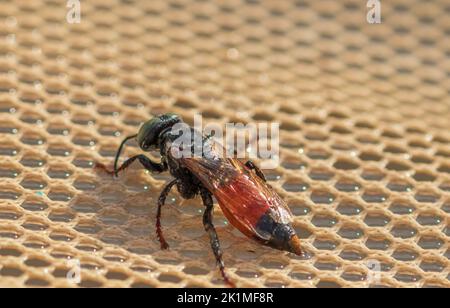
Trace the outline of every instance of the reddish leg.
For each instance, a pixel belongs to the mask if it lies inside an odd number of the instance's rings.
[[[96,164],[95,162],[94,169],[98,169],[101,170],[110,175],[114,175],[114,170],[109,169],[106,165],[97,162]]]
[[[177,182],[177,180],[174,180],[165,186],[159,197],[156,218],[156,231],[158,240],[160,241],[161,247],[164,250],[169,248],[169,246],[163,236],[161,226],[161,211],[162,207],[165,203],[167,196],[169,193],[171,189]]]

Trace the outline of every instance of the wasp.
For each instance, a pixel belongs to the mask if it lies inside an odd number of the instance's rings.
[[[224,281],[230,286],[235,286],[226,273],[218,236],[213,223],[213,197],[216,199],[223,213],[230,223],[246,236],[264,245],[303,256],[299,238],[292,227],[292,214],[284,201],[267,182],[263,173],[251,160],[245,163],[235,158],[229,158],[222,154],[218,149],[219,144],[209,136],[205,136],[193,128],[189,128],[192,135],[200,139],[193,138],[182,146],[175,142],[179,136],[172,128],[177,124],[185,123],[177,114],[167,113],[153,118],[142,125],[137,134],[125,138],[118,149],[114,163],[114,170],[110,171],[102,164],[97,164],[98,167],[116,176],[137,160],[150,172],[157,173],[169,171],[173,178],[163,189],[158,199],[156,218],[156,234],[162,249],[168,249],[169,245],[164,238],[161,226],[161,212],[170,191],[175,185],[182,198],[189,199],[200,196],[205,207],[203,218],[204,229],[208,233],[212,250]],[[135,139],[143,152],[160,151],[161,160],[157,163],[141,153],[128,159],[118,168],[118,162],[123,147],[129,139]],[[202,155],[192,156],[182,156],[173,154],[187,149],[193,153],[196,147],[194,140],[201,140]]]

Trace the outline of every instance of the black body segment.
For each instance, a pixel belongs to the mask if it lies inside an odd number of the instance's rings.
[[[161,245],[161,249],[168,249],[169,247],[163,235],[161,227],[162,206],[164,206],[167,196],[174,185],[177,184],[178,180],[176,179],[170,182],[165,186],[158,199],[158,204],[156,218],[156,229],[157,237]]]
[[[203,217],[203,223],[205,230],[208,234],[210,238],[210,243],[222,276],[226,283],[233,286],[235,285],[230,281],[225,271],[225,267],[224,263],[222,259],[222,253],[218,236],[212,221],[213,201],[211,193],[205,189],[202,189],[200,193],[204,204],[206,208]]]
[[[294,230],[290,224],[277,222],[274,218],[274,216],[270,208],[264,215],[262,215],[256,226],[256,229],[258,233],[263,235],[268,238],[268,239],[264,244],[276,249],[289,251],[293,252],[289,244],[291,238],[296,234]]]
[[[143,166],[148,170],[151,172],[160,173],[167,170],[167,166],[166,166],[162,163],[158,163],[154,162],[146,156],[141,154],[130,158],[123,163],[120,167],[114,170],[115,177],[116,176],[118,176],[118,172],[119,172],[125,169],[129,166],[137,159],[138,159]]]

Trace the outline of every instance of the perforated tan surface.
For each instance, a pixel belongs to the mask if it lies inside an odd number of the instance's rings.
[[[310,256],[305,260],[252,243],[227,224],[218,208],[214,214],[229,275],[242,287],[278,286],[295,287],[330,286],[442,286],[449,287],[450,185],[450,3],[446,1],[382,1],[382,25],[371,25],[366,22],[366,1],[200,0],[82,1],[81,24],[67,24],[65,1],[48,0],[0,2],[0,286],[72,286],[65,277],[73,259],[81,261],[81,286],[222,286],[201,220],[203,207],[199,199],[184,201],[174,192],[163,212],[163,229],[172,250],[161,252],[154,231],[155,199],[169,176],[150,176],[137,163],[117,180],[91,169],[94,161],[110,164],[123,135],[135,133],[142,121],[165,111],[177,112],[188,120],[198,111],[212,121],[227,122],[274,121],[282,123],[281,167],[267,173],[271,183],[289,204],[295,216],[295,226]],[[370,278],[369,267],[379,261],[382,268],[379,281]],[[135,146],[127,148],[126,157],[139,151]]]

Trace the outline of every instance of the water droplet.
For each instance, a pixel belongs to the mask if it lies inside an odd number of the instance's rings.
[[[7,169],[0,169],[0,177],[9,178],[16,178],[20,173],[21,172],[17,170]]]
[[[70,151],[69,149],[59,148],[48,148],[47,151],[48,154],[56,156],[68,156],[70,155]]]
[[[42,189],[48,185],[44,182],[42,182],[31,180],[24,180],[19,184],[23,187],[27,189],[35,190]]]
[[[21,215],[21,214],[13,212],[2,212],[4,211],[0,212],[0,219],[9,220],[17,220]]]
[[[0,155],[5,156],[14,156],[18,154],[19,150],[14,148],[0,148]]]
[[[390,241],[386,239],[369,239],[366,241],[366,245],[369,249],[376,250],[386,250],[388,249],[390,245]]]
[[[300,205],[291,205],[289,206],[293,214],[293,215],[298,216],[303,216],[308,215],[311,211],[311,210],[308,206]]]
[[[314,246],[315,247],[320,250],[335,250],[338,244],[334,242],[325,240],[320,240],[316,239],[313,244]]]
[[[411,214],[415,211],[415,207],[412,205],[404,204],[394,203],[390,206],[389,210],[395,214],[402,215],[407,215]]]
[[[386,201],[387,200],[387,196],[381,193],[364,193],[363,197],[362,195],[363,200],[369,203],[381,203]]]
[[[417,274],[418,275],[414,274],[402,273],[398,273],[393,277],[397,280],[403,282],[409,283],[416,282],[420,280],[421,280],[421,276]]]
[[[365,257],[365,255],[364,254],[357,251],[356,251],[345,250],[341,252],[340,257],[346,260],[355,261],[360,261],[364,259]]]
[[[239,270],[235,273],[239,276],[246,278],[257,278],[261,275],[260,272],[248,270]]]
[[[438,216],[421,214],[416,219],[419,224],[426,226],[432,226],[439,225],[442,221],[442,217]]]
[[[311,222],[317,227],[326,228],[330,228],[335,226],[338,220],[337,219],[337,218],[330,216],[325,216],[318,215],[314,216]]]
[[[313,192],[310,197],[313,202],[319,204],[331,204],[334,200],[334,195],[331,194],[327,192]]]
[[[345,280],[350,281],[352,282],[363,281],[366,279],[366,275],[361,273],[353,273],[345,272],[340,276]]]
[[[444,241],[442,239],[434,237],[421,237],[418,243],[418,244],[421,248],[429,250],[430,249],[439,249],[444,245]]]
[[[427,262],[423,261],[420,265],[420,268],[426,272],[442,272],[445,268],[446,267],[442,264],[437,262]]]
[[[396,259],[404,262],[416,260],[419,255],[419,254],[413,251],[403,250],[395,250],[392,256]]]
[[[409,184],[405,183],[398,183],[390,182],[386,187],[392,191],[403,192],[408,192],[412,190],[413,188],[413,186]]]
[[[339,182],[335,184],[336,189],[337,189],[344,192],[352,192],[359,191],[360,187],[361,187],[360,184],[356,183],[344,182]]]
[[[49,198],[54,201],[61,201],[66,202],[70,201],[72,197],[70,194],[62,192],[50,192],[48,195]]]
[[[357,215],[361,213],[363,209],[361,206],[354,204],[350,204],[342,203],[337,207],[337,211],[341,214],[343,215],[352,216]]]
[[[302,192],[307,190],[309,186],[307,185],[309,184],[298,182],[300,183],[292,183],[294,182],[288,183],[288,182],[283,184],[283,189],[289,192]]]
[[[25,209],[25,210],[32,211],[43,211],[47,209],[48,207],[46,204],[42,203],[25,202],[21,204],[21,207]]]
[[[91,191],[96,189],[96,184],[91,182],[87,182],[77,181],[73,184],[76,189],[83,191]]]
[[[403,239],[410,238],[414,237],[417,233],[417,230],[414,228],[410,226],[406,225],[397,225],[399,226],[395,226],[391,231],[392,235],[396,237],[403,238]]]
[[[50,169],[49,171],[48,169],[47,175],[52,178],[59,179],[66,179],[70,177],[72,173],[70,172],[72,171],[64,170]]]
[[[361,238],[364,234],[364,233],[361,229],[353,228],[341,228],[338,233],[338,234],[344,238],[351,239],[356,239]]]
[[[28,167],[42,167],[46,162],[47,161],[36,159],[29,159],[23,158],[20,162],[23,166]]]
[[[0,191],[0,199],[2,199],[17,200],[21,195],[21,193],[20,192],[10,191]]]
[[[389,217],[379,214],[368,214],[365,219],[364,221],[368,226],[373,227],[383,227],[387,225],[390,221]]]

